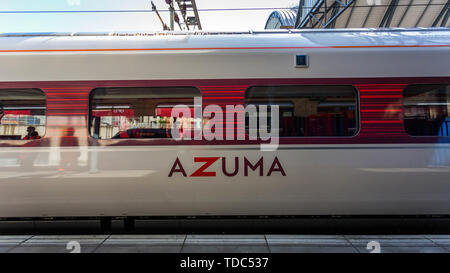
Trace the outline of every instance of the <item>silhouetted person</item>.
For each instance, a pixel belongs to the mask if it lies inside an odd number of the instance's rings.
[[[34,162],[38,154],[38,152],[37,151],[29,152],[22,152],[22,150],[20,150],[19,157],[20,163],[24,171],[31,170],[34,168]],[[28,134],[22,139],[27,140],[40,139],[39,132],[35,131],[35,127],[30,126],[27,129]],[[21,146],[24,147],[35,147],[43,144],[40,142],[30,141],[32,142],[26,142]]]
[[[65,130],[65,132],[63,136],[62,136],[60,141],[61,153],[60,165],[58,170],[63,171],[67,169],[72,170],[76,167],[80,154],[78,146],[79,146],[78,142],[78,138],[74,136],[74,127],[70,127]],[[64,151],[64,147],[69,147],[74,145],[77,150],[75,151]]]
[[[42,137],[40,137],[38,132],[37,131],[33,131],[35,132],[32,132],[30,140],[31,139],[39,139]]]
[[[27,129],[27,134],[23,139],[25,140],[32,139],[33,133],[34,132],[38,133],[35,131],[35,127],[29,126]]]

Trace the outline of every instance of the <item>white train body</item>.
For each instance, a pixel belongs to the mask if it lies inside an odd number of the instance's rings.
[[[220,33],[147,35],[1,35],[0,40],[0,90],[38,88],[46,94],[46,127],[44,137],[36,140],[0,140],[0,217],[163,216],[346,215],[450,215],[450,142],[447,137],[412,137],[402,130],[402,107],[398,106],[399,115],[385,121],[396,133],[385,128],[381,114],[390,112],[390,96],[400,96],[406,86],[413,84],[450,84],[450,29],[419,29],[263,32],[243,34]],[[349,137],[303,137],[282,139],[276,151],[260,151],[260,145],[246,141],[220,142],[181,142],[152,139],[94,139],[89,132],[89,94],[94,88],[189,86],[198,88],[202,94],[204,105],[220,101],[220,97],[208,98],[209,91],[220,88],[226,97],[230,90],[243,90],[260,85],[351,85],[357,89],[358,132]],[[204,164],[194,161],[200,157],[217,158],[206,170],[216,176],[190,176]],[[376,95],[374,90],[379,90],[385,107],[372,110],[371,101]],[[72,127],[76,144],[64,143],[64,128]],[[223,164],[230,169],[238,157],[239,170],[232,176],[224,175]],[[308,55],[308,67],[295,67],[295,56]],[[72,171],[59,168],[63,157],[77,163]],[[262,173],[248,169],[245,160],[255,164],[263,157]],[[171,172],[177,159],[185,171]],[[230,101],[235,104],[243,101],[245,94],[240,96]],[[273,165],[276,158],[280,162],[277,170]],[[373,111],[379,116],[369,115]]]

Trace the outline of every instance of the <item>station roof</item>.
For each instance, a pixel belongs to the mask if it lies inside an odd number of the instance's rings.
[[[297,12],[293,10],[274,10],[269,16],[265,26],[265,29],[272,29],[289,28],[293,28],[295,27]]]
[[[298,11],[294,19],[290,15],[294,12],[290,10],[280,11],[275,11],[270,15],[266,24],[266,28],[281,28],[290,24],[292,20],[297,20],[294,28],[379,28],[400,27],[404,28],[427,27],[450,27],[450,0],[300,0]]]
[[[338,17],[335,24],[335,28],[384,27],[419,27],[442,26],[440,27],[450,26],[450,22],[448,18],[448,0],[393,0],[384,5],[361,5],[368,2],[356,0]],[[447,15],[447,20],[443,21]],[[441,14],[440,18],[437,17]]]

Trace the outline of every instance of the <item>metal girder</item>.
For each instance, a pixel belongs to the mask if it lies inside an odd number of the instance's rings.
[[[303,15],[303,8],[302,8],[305,4],[305,0],[299,0],[298,10],[297,13],[295,25],[294,27],[297,28],[297,27],[300,23],[300,21]]]
[[[429,5],[431,4],[432,0],[429,0],[428,4],[425,7],[422,13],[416,22],[415,26],[413,27],[417,27],[421,21],[424,15],[428,9]]]
[[[333,18],[334,18],[339,11],[339,6],[337,4],[333,4],[330,15],[332,19]],[[333,28],[335,27],[336,21],[337,20],[333,20],[328,26],[328,27]],[[337,3],[336,1],[335,3]]]
[[[175,0],[179,8],[186,27],[189,31],[189,26],[196,26],[200,30],[202,29],[198,12],[195,0]]]
[[[196,5],[195,0],[191,0],[193,6],[193,10],[196,18],[197,25],[199,30],[202,30],[202,27],[200,22],[200,18],[198,12],[197,6]]]
[[[445,16],[441,23],[442,28],[444,26],[446,26],[448,19],[450,16],[450,8],[448,8]]]
[[[404,13],[403,13],[401,18],[398,23],[397,27],[400,27],[401,25],[401,24],[406,16],[407,12],[408,14],[409,9],[412,4],[413,0],[410,0],[409,4],[407,5],[405,10]]]
[[[305,25],[312,15],[311,11],[316,10],[318,6],[319,6],[322,4],[323,0],[318,0],[311,9],[302,20],[301,20],[296,24],[295,28],[301,28]],[[300,14],[300,10],[301,12],[303,8],[303,6],[305,3],[305,1],[300,1],[299,6],[297,18],[301,19],[302,14]]]
[[[400,0],[391,0],[391,1],[380,23],[379,27],[390,27],[390,25],[392,18],[394,14],[399,1]]]
[[[355,0],[334,0],[332,4],[329,7],[326,0],[318,0],[315,4],[302,20],[296,25],[296,28],[314,28],[319,25],[321,28],[325,28],[334,26],[338,17],[351,5],[352,5]],[[303,6],[299,6],[299,14],[302,7]],[[305,2],[300,1],[300,5]]]
[[[364,21],[362,27],[365,28],[368,20],[371,14],[374,7],[372,4],[372,7],[371,5],[367,15],[366,16]]]
[[[440,25],[441,27],[445,27],[446,23],[448,20],[450,12],[450,0],[448,0],[446,4],[442,9],[439,14],[434,21],[432,25],[432,27],[436,27],[443,16],[443,20],[442,20]],[[445,13],[445,17],[444,15]]]
[[[346,29],[348,26],[350,21],[353,14],[354,9],[355,9],[354,7],[356,3],[356,1],[354,1],[352,5],[352,7],[350,11],[350,13],[348,17],[346,22],[345,27]]]

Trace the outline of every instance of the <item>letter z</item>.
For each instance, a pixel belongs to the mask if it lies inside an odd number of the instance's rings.
[[[195,157],[194,160],[194,162],[205,162],[205,164],[204,164],[193,173],[189,176],[194,177],[199,177],[206,176],[210,177],[212,176],[216,176],[216,172],[205,172],[206,169],[219,159],[219,157]]]

